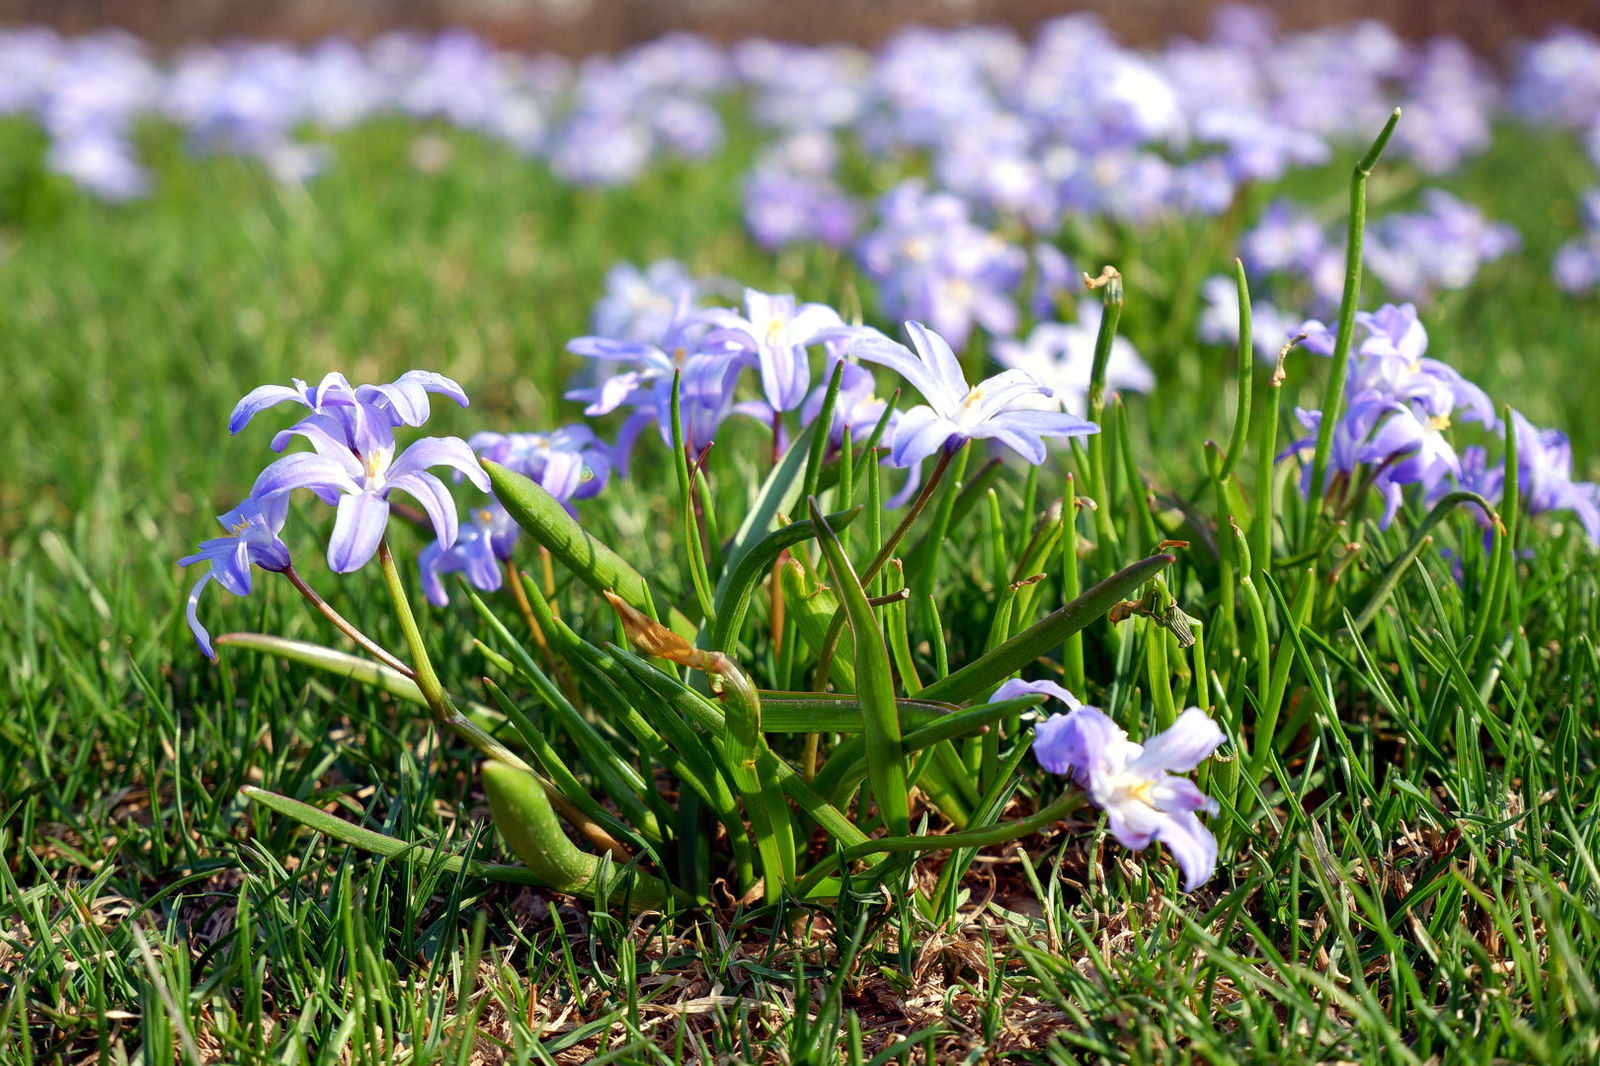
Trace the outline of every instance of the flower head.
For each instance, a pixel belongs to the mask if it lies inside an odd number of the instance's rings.
[[[538,483],[554,498],[570,508],[569,501],[595,496],[607,484],[613,463],[612,449],[584,424],[573,424],[548,433],[512,433],[480,432],[469,438],[467,444],[483,458],[493,461]]]
[[[468,399],[455,381],[433,372],[411,371],[390,384],[351,387],[342,374],[329,374],[314,389],[296,378],[295,387],[262,386],[241,400],[229,422],[235,433],[262,410],[288,400],[309,407],[313,413],[274,437],[273,450],[282,450],[296,435],[309,441],[315,451],[290,454],[268,466],[258,477],[251,494],[255,499],[284,494],[295,488],[307,488],[339,510],[328,550],[329,566],[336,572],[350,572],[365,564],[374,553],[387,525],[389,492],[398,490],[413,496],[429,514],[439,538],[447,548],[453,543],[458,523],[454,501],[444,483],[426,470],[439,465],[453,466],[487,493],[490,484],[471,449],[459,438],[428,437],[416,441],[397,456],[393,429],[399,425],[420,425],[430,415],[428,393],[443,393],[465,406]]]
[[[286,517],[288,501],[286,492],[261,497],[253,496],[217,519],[226,532],[223,536],[202,541],[196,552],[179,560],[179,565],[186,567],[198,562],[207,562],[209,566],[192,588],[187,601],[187,620],[201,650],[211,659],[216,657],[207,631],[198,618],[197,611],[200,594],[207,583],[214,579],[226,589],[239,597],[248,595],[253,587],[251,564],[272,571],[284,571],[290,566],[289,552],[279,536]]]
[[[1200,821],[1196,812],[1217,813],[1218,806],[1188,779],[1174,775],[1193,770],[1226,739],[1216,724],[1197,708],[1186,709],[1172,726],[1141,744],[1133,742],[1102,710],[1082,705],[1067,715],[1055,714],[1035,728],[1034,753],[1048,772],[1072,775],[1073,781],[1086,790],[1092,802],[1106,812],[1112,834],[1126,847],[1140,851],[1156,839],[1168,846],[1184,875],[1184,891],[1192,891],[1213,874],[1218,854],[1216,840]]]
[[[928,403],[905,412],[897,423],[891,447],[891,461],[898,466],[911,466],[942,449],[954,449],[971,437],[993,439],[1015,451],[1030,463],[1041,464],[1047,454],[1043,438],[1086,435],[1098,431],[1098,426],[1068,413],[1036,410],[1038,397],[1050,398],[1051,392],[1026,372],[1011,369],[970,388],[950,346],[944,339],[918,322],[907,322],[905,327],[917,353],[879,334],[854,341],[849,352],[859,359],[891,368],[917,389]]]
[[[452,545],[446,546],[439,541],[433,542],[419,554],[418,564],[423,592],[431,604],[442,607],[448,603],[448,597],[440,577],[446,573],[463,572],[473,587],[486,592],[498,591],[502,583],[501,563],[509,558],[521,531],[503,506],[493,499],[470,511],[467,522],[461,526]]]
[[[708,349],[742,353],[753,359],[760,373],[764,399],[776,411],[786,411],[802,404],[811,380],[806,348],[822,341],[845,326],[835,310],[816,302],[798,305],[793,295],[771,295],[747,288],[744,295],[747,315],[741,316],[731,310],[715,309],[700,313],[702,318],[714,326],[706,339]]]

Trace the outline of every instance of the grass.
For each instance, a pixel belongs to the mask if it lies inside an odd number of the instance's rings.
[[[741,234],[735,178],[747,154],[660,172],[618,194],[568,189],[503,149],[443,130],[452,158],[444,174],[418,174],[406,161],[415,126],[387,123],[338,136],[338,165],[301,193],[233,160],[187,161],[169,130],[144,131],[158,192],[123,208],[92,204],[42,171],[39,135],[16,123],[0,126],[0,335],[11,414],[1,432],[0,529],[7,559],[0,580],[0,1061],[546,1062],[1228,1061],[1575,1062],[1600,1058],[1600,814],[1594,686],[1600,675],[1600,586],[1581,534],[1542,523],[1516,586],[1517,627],[1501,650],[1478,641],[1474,605],[1430,552],[1358,639],[1336,639],[1333,625],[1288,633],[1295,742],[1216,824],[1229,838],[1221,875],[1194,896],[1176,895],[1171,870],[1126,854],[1089,816],[979,857],[961,883],[969,901],[944,925],[864,889],[829,905],[719,903],[712,914],[637,923],[540,891],[357,854],[248,804],[239,787],[256,783],[397,836],[498,853],[469,756],[395,701],[279,661],[224,651],[220,668],[199,657],[182,620],[186,578],[173,564],[249,486],[271,431],[256,425],[229,441],[223,420],[247,387],[340,366],[355,380],[384,380],[417,365],[457,376],[476,402],[436,414],[431,432],[547,426],[574,414],[556,402],[572,366],[564,352],[614,260],[679,256],[696,271],[838,301],[841,273],[757,253]],[[1563,426],[1594,470],[1600,304],[1554,291],[1546,267],[1588,175],[1573,144],[1545,134],[1505,128],[1491,153],[1442,183],[1520,226],[1528,248],[1428,312],[1431,351],[1540,423]],[[1118,262],[1130,280],[1124,328],[1172,387],[1132,404],[1141,469],[1163,491],[1193,491],[1199,438],[1224,438],[1232,355],[1163,339],[1169,280],[1196,254],[1216,273],[1228,258],[1203,225],[1097,236],[1078,260]],[[681,590],[669,505],[635,486],[617,486],[590,515],[642,570]],[[286,589],[266,581],[256,597],[208,601],[212,626],[328,639]],[[1108,713],[1141,721],[1143,663],[1093,641],[1089,675]],[[374,574],[336,582],[318,565],[312,582],[363,629],[399,646]],[[979,582],[957,588],[943,609],[953,663],[974,655],[994,589]],[[465,605],[442,614],[445,682],[468,693],[481,670]],[[1341,217],[1346,164],[1295,178],[1295,192]],[[1236,722],[1257,699],[1241,663],[1209,695]],[[1372,187],[1375,212],[1412,194],[1417,178],[1387,164]],[[1398,558],[1406,540],[1402,528],[1368,538],[1373,560]],[[1292,366],[1291,389],[1318,396],[1318,368]],[[1203,586],[1203,568],[1180,562],[1172,588]],[[913,873],[931,891],[944,860],[931,858]],[[301,532],[296,557],[316,560],[315,539]]]

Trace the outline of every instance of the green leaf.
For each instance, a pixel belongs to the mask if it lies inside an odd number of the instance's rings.
[[[873,797],[891,833],[902,836],[909,833],[909,812],[905,760],[900,748],[901,736],[888,654],[881,632],[855,572],[832,530],[828,527],[814,498],[808,500],[808,507],[854,639],[857,692],[862,712],[863,736]]]
[[[779,528],[768,534],[742,555],[731,571],[725,573],[718,587],[711,647],[715,650],[731,652],[750,606],[750,601],[755,589],[785,551],[815,536],[815,527],[808,518]],[[844,529],[859,516],[863,508],[857,507],[827,516],[830,528]]]
[[[494,494],[520,526],[585,584],[598,593],[609,589],[631,606],[654,619],[658,618],[648,586],[642,576],[616,552],[589,533],[547,492],[534,481],[489,460],[483,460],[482,465],[489,475]],[[670,608],[667,623],[674,631],[692,639],[695,626],[678,611]]]

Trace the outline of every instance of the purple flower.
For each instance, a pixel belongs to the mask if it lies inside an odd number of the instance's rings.
[[[1082,705],[1067,715],[1056,714],[1036,726],[1033,750],[1042,766],[1051,773],[1070,773],[1074,782],[1087,791],[1092,802],[1106,812],[1113,836],[1128,849],[1141,850],[1157,839],[1168,847],[1184,875],[1184,892],[1192,891],[1213,875],[1218,855],[1216,840],[1200,821],[1196,812],[1218,813],[1217,802],[1201,793],[1191,780],[1174,775],[1193,770],[1226,739],[1216,724],[1197,708],[1187,708],[1170,728],[1148,739],[1143,746],[1129,740],[1126,733],[1098,708]]]
[[[831,444],[836,447],[842,444],[844,431],[848,426],[854,444],[858,445],[868,438],[884,415],[888,402],[875,394],[876,382],[871,372],[856,363],[846,361],[835,403],[832,423],[828,431]],[[802,425],[808,425],[820,415],[828,386],[826,381],[813,388],[800,408]],[[899,411],[888,411],[890,421],[885,433],[892,439],[893,428],[899,417]]]
[[[760,374],[763,394],[768,404],[776,411],[792,410],[803,402],[811,380],[807,348],[828,338],[845,325],[836,311],[824,305],[813,303],[797,305],[794,295],[771,295],[752,289],[745,289],[746,317],[729,310],[715,309],[702,312],[700,318],[714,327],[704,340],[708,350],[721,350],[731,355],[743,354],[754,360]]]
[[[865,273],[877,284],[884,313],[893,318],[926,320],[955,343],[965,345],[974,323],[1001,336],[1014,332],[1019,317],[1013,297],[1026,271],[1026,254],[997,235],[972,224],[966,202],[948,193],[928,193],[920,180],[904,181],[883,197],[878,206],[879,227],[860,241],[856,253]]]
[[[381,419],[369,418],[341,424],[316,413],[284,433],[306,437],[315,451],[290,454],[272,463],[258,476],[251,495],[257,497],[307,487],[326,503],[337,506],[337,515],[327,554],[329,567],[340,574],[357,570],[373,556],[388,524],[389,494],[396,489],[414,497],[428,513],[440,543],[447,548],[455,541],[458,521],[455,504],[446,485],[427,468],[443,465],[455,468],[486,493],[490,489],[488,478],[467,443],[459,438],[419,438],[397,456],[392,428]]]
[[[1576,515],[1592,542],[1600,544],[1600,488],[1593,483],[1571,481],[1572,457],[1570,444],[1564,433],[1554,429],[1540,430],[1514,409],[1512,413],[1518,453],[1519,490],[1530,515],[1569,509]]]
[[[523,475],[538,483],[554,498],[565,505],[571,500],[591,497],[600,492],[609,478],[613,460],[611,448],[598,438],[590,428],[580,423],[556,429],[550,434],[479,432],[468,439],[467,444],[482,457]]]
[[[627,262],[617,263],[606,273],[605,294],[594,306],[591,319],[593,333],[597,336],[653,344],[662,343],[681,314],[680,307],[691,307],[698,292],[698,286],[684,265],[674,259],[662,259],[641,270]]]
[[[210,565],[192,588],[187,601],[187,620],[199,646],[207,658],[216,658],[208,633],[198,618],[197,611],[200,594],[207,583],[214,579],[234,595],[247,596],[253,587],[251,564],[279,573],[290,566],[289,552],[279,536],[287,514],[287,492],[248,498],[232,511],[217,517],[226,532],[224,536],[203,541],[196,552],[179,560],[179,565],[187,567],[202,560]]]
[[[904,324],[917,353],[879,334],[854,341],[849,352],[859,359],[891,368],[915,388],[928,403],[905,412],[898,421],[891,446],[891,461],[897,466],[911,466],[942,449],[952,450],[971,438],[995,439],[1036,466],[1047,456],[1043,437],[1078,436],[1098,432],[1098,426],[1061,411],[1045,411],[1029,405],[1052,394],[1024,371],[1010,369],[970,388],[952,350],[943,338],[916,321]]]
[[[448,605],[448,596],[440,578],[442,574],[463,572],[473,587],[486,592],[498,591],[502,583],[502,563],[509,559],[520,534],[519,528],[506,510],[495,500],[470,511],[466,524],[460,528],[453,544],[447,547],[437,540],[423,549],[418,558],[422,589],[429,602],[440,607]]]

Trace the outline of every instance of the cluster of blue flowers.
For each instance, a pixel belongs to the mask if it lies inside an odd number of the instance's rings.
[[[334,161],[316,135],[393,113],[437,121],[502,141],[573,184],[625,185],[665,158],[705,158],[723,146],[719,99],[738,93],[768,140],[745,179],[746,218],[753,237],[769,248],[816,243],[849,251],[880,284],[885,317],[926,321],[959,347],[972,321],[1001,336],[1014,330],[1010,298],[1039,253],[1000,234],[1052,232],[1067,217],[1101,216],[1126,225],[1229,209],[1242,187],[1331,159],[1331,145],[1367,135],[1398,102],[1408,114],[1390,148],[1428,174],[1442,174],[1487,146],[1492,122],[1501,115],[1574,129],[1600,162],[1600,40],[1568,29],[1515,49],[1505,83],[1452,37],[1408,45],[1378,22],[1280,35],[1265,8],[1227,7],[1204,40],[1178,39],[1159,52],[1128,50],[1090,15],[1046,21],[1028,41],[1003,28],[904,29],[876,52],[751,40],[726,49],[693,35],[676,35],[582,63],[497,51],[469,34],[387,35],[364,46],[333,38],[303,52],[277,43],[192,47],[161,66],[131,37],[107,33],[69,40],[40,29],[0,31],[0,112],[34,115],[50,137],[48,166],[108,200],[142,195],[151,183],[130,139],[137,120],[155,115],[180,125],[195,152],[247,154],[286,182],[306,181]],[[1419,217],[1375,226],[1373,269],[1393,298],[1415,301],[1457,283],[1511,240],[1470,208],[1433,192]],[[1312,299],[1286,294],[1282,304],[1324,313],[1319,238],[1252,263],[1253,271],[1287,270],[1309,281]],[[898,162],[929,173],[874,199],[846,181],[843,161],[858,151],[893,168]],[[1600,279],[1600,225],[1556,257],[1558,283],[1579,290]],[[446,165],[447,147],[420,137],[412,161],[423,170]]]
[[[292,386],[264,385],[243,396],[230,417],[229,430],[236,434],[262,411],[287,402],[309,408],[309,415],[274,436],[271,448],[281,453],[296,436],[308,442],[313,450],[290,453],[268,465],[256,479],[246,500],[219,520],[227,535],[203,542],[198,552],[179,561],[185,566],[204,561],[211,567],[190,590],[188,621],[203,651],[214,657],[208,633],[197,617],[198,597],[212,578],[239,596],[251,592],[250,564],[281,573],[291,568],[288,550],[280,538],[292,490],[303,487],[336,509],[335,525],[327,546],[329,568],[342,574],[362,568],[374,555],[388,525],[391,492],[402,491],[422,505],[442,544],[454,544],[460,519],[448,487],[429,469],[441,466],[452,467],[487,491],[488,479],[466,442],[454,437],[422,437],[397,454],[395,428],[420,426],[430,415],[429,393],[442,394],[465,406],[468,398],[456,382],[436,373],[412,370],[390,384],[352,386],[341,373],[330,373],[314,386],[296,378]]]
[[[1473,423],[1502,440],[1506,429],[1485,392],[1446,363],[1426,356],[1428,336],[1412,304],[1357,313],[1357,324],[1364,334],[1351,353],[1342,415],[1333,432],[1328,469],[1321,491],[1343,496],[1366,475],[1385,503],[1379,525],[1388,528],[1411,486],[1417,486],[1421,501],[1430,505],[1457,488],[1479,493],[1494,505],[1500,502],[1504,476],[1503,464],[1490,466],[1486,446],[1475,444],[1458,449],[1448,432],[1454,423]],[[1576,516],[1592,542],[1600,543],[1600,485],[1572,479],[1572,454],[1565,435],[1556,430],[1538,430],[1519,413],[1513,412],[1519,480],[1529,514],[1568,510]],[[1282,457],[1311,455],[1322,419],[1321,411],[1299,409],[1296,414],[1309,435],[1292,443]],[[1313,319],[1301,325],[1306,350],[1329,357],[1335,348],[1331,329]],[[1304,490],[1310,494],[1310,465],[1306,464]]]

